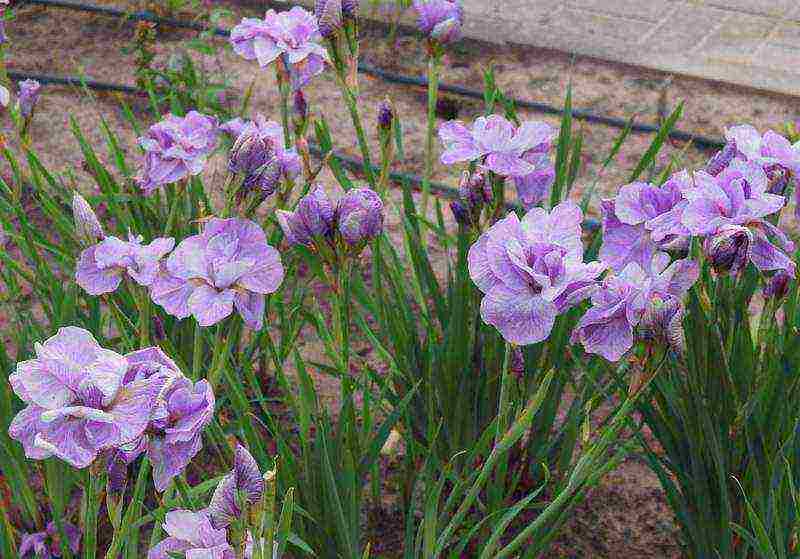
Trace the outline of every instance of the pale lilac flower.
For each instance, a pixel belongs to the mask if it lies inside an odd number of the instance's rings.
[[[61,535],[54,521],[49,521],[45,531],[23,535],[18,549],[19,559],[49,559],[53,557],[62,557],[62,551],[60,542]],[[63,529],[68,541],[68,547],[73,555],[77,555],[80,549],[81,533],[79,529],[74,524],[65,521],[63,524]]]
[[[230,40],[235,52],[247,60],[257,60],[262,69],[280,57],[288,69],[290,76],[293,90],[302,89],[315,76],[321,73],[328,58],[327,50],[319,43],[321,36],[315,16],[301,7],[295,6],[291,10],[278,13],[273,10],[267,12],[264,19],[246,18],[232,30]]]
[[[760,166],[748,161],[734,160],[725,170],[715,177],[701,171],[695,173],[695,188],[684,190],[684,196],[689,202],[682,216],[682,222],[693,235],[704,235],[712,233],[722,225],[742,225],[749,222],[778,212],[785,204],[785,198],[767,192],[768,181],[766,175]]]
[[[687,172],[674,174],[662,187],[642,182],[632,183],[621,187],[615,199],[603,200],[601,207],[603,218],[603,243],[598,257],[618,273],[631,262],[637,263],[641,269],[647,271],[656,252],[673,248],[681,248],[688,242],[689,230],[682,224],[682,217],[687,204],[682,194],[693,187]]]
[[[124,382],[152,382],[162,387],[154,402],[150,421],[141,437],[120,449],[122,459],[128,464],[145,451],[153,466],[153,479],[157,491],[163,492],[173,478],[181,473],[202,448],[202,432],[211,421],[214,413],[215,399],[211,386],[205,379],[194,383],[182,375],[176,364],[156,346],[126,354],[128,366]]]
[[[76,191],[73,196],[72,205],[73,218],[77,236],[84,241],[95,242],[104,238],[104,234],[102,226],[94,211],[87,201]]]
[[[481,316],[486,323],[496,327],[507,341],[520,345],[536,343],[548,338],[557,316],[591,295],[596,288],[596,280],[605,268],[600,262],[584,263],[581,239],[582,212],[574,203],[567,201],[558,205],[549,213],[541,208],[531,209],[520,222],[514,213],[499,221],[483,234],[470,249],[468,257],[470,277],[485,295],[481,304]]]
[[[579,321],[572,334],[572,343],[581,343],[587,352],[597,354],[612,362],[618,361],[634,344],[634,330],[654,305],[664,306],[666,301],[673,302],[679,305],[682,298],[698,277],[699,269],[696,263],[688,259],[678,260],[669,265],[669,256],[664,253],[657,253],[647,268],[653,273],[647,272],[635,262],[631,262],[618,274],[610,274],[592,297],[592,306]]]
[[[414,0],[413,5],[418,15],[417,25],[421,32],[443,44],[458,40],[461,36],[461,30],[463,23],[463,9],[459,1],[447,0]]]
[[[176,510],[167,513],[163,527],[168,536],[148,552],[147,559],[172,559],[173,553],[185,555],[187,559],[235,559],[235,553],[227,539],[226,529],[216,529],[212,526],[208,515],[204,512],[195,512],[188,510]]]
[[[334,208],[322,185],[318,184],[312,191],[301,199],[293,212],[278,210],[275,215],[290,245],[302,245],[310,248],[315,238],[324,239],[332,237],[334,222]]]
[[[738,273],[751,261],[760,271],[786,270],[792,262],[784,252],[794,252],[794,245],[780,229],[764,218],[780,211],[786,202],[783,196],[772,194],[767,191],[768,181],[766,174],[757,163],[736,159],[716,177],[702,171],[695,173],[695,188],[685,191],[683,196],[689,201],[681,220],[692,234],[707,237],[703,247],[716,271]]]
[[[158,238],[145,246],[142,236],[130,235],[127,242],[113,236],[108,236],[100,242],[82,251],[76,269],[76,283],[92,296],[116,291],[126,275],[142,286],[150,286],[158,275],[161,259],[174,247],[174,238]]]
[[[143,167],[135,180],[146,195],[152,194],[157,188],[201,173],[209,155],[216,147],[218,131],[218,122],[216,118],[204,115],[196,111],[190,111],[184,118],[170,114],[166,115],[163,120],[151,126],[146,136],[139,137],[139,144],[145,153]]]
[[[181,319],[193,314],[201,326],[210,326],[226,318],[236,309],[249,327],[259,330],[262,326],[266,295],[275,292],[283,280],[284,272],[279,253],[269,245],[261,227],[249,220],[236,218],[226,219],[212,218],[205,225],[202,233],[184,239],[166,260],[163,273],[159,275],[152,285],[151,294],[153,301],[162,306],[168,313]]]
[[[35,344],[36,358],[19,362],[14,373],[8,377],[13,390],[28,406],[15,417],[9,428],[9,437],[22,442],[27,458],[42,459],[55,456],[78,468],[87,467],[103,450],[127,444],[141,436],[148,424],[152,407],[161,388],[160,382],[145,380],[123,383],[128,364],[125,358],[111,350],[103,349],[88,331],[75,327],[64,327],[42,344]]]
[[[484,167],[500,176],[525,177],[541,171],[541,166],[535,158],[529,161],[527,155],[543,152],[548,149],[554,133],[553,128],[545,123],[530,121],[525,122],[518,128],[499,114],[476,119],[470,130],[461,121],[448,121],[439,127],[439,136],[444,145],[445,150],[441,157],[441,162],[447,166],[460,162],[469,162],[481,160]]]
[[[41,85],[37,80],[28,79],[19,83],[18,105],[18,109],[22,118],[27,119],[31,117],[40,95]]]
[[[383,203],[377,193],[368,188],[355,188],[346,192],[344,196],[338,202],[334,215],[334,219],[342,239],[349,245],[353,246],[370,241],[382,233],[384,216]]]
[[[264,490],[264,480],[255,460],[245,447],[238,445],[235,451],[233,470],[224,477],[217,486],[211,499],[208,510],[212,525],[216,528],[225,528],[245,512],[241,509],[241,505],[252,506],[261,500]]]
[[[800,172],[800,144],[791,144],[787,138],[773,131],[767,131],[763,136],[751,125],[738,125],[726,130],[725,137],[729,144],[735,146],[737,157],[757,164],[765,170],[774,165],[782,166],[796,173]]]
[[[288,179],[294,179],[301,171],[301,160],[295,148],[286,148],[283,127],[274,121],[268,120],[261,114],[257,114],[252,121],[245,121],[239,118],[232,119],[221,126],[221,130],[236,140],[244,134],[256,135],[263,140],[269,143],[277,158],[284,177]]]

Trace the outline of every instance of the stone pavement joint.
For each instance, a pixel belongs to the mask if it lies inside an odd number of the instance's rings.
[[[558,50],[675,73],[728,82],[740,85],[800,96],[800,0],[463,0],[466,20],[465,33],[468,37],[495,42],[505,42]]]

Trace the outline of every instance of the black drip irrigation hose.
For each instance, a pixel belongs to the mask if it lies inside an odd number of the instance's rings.
[[[212,31],[216,36],[229,37],[231,31],[218,27],[210,27],[200,23],[161,17],[149,11],[128,12],[119,9],[79,3],[67,0],[26,0],[25,4],[62,8],[106,15],[134,21],[146,21],[181,28],[203,31]],[[572,116],[576,119],[623,129],[628,127],[635,132],[651,134],[659,132],[659,126],[634,122],[619,118],[598,114],[582,109],[572,109]],[[426,78],[410,76],[387,71],[365,63],[359,63],[358,71],[390,83],[427,87],[429,82]],[[699,149],[721,149],[725,144],[723,140],[678,130],[673,130],[668,134],[671,139],[690,142]],[[521,99],[510,99],[516,106],[545,114],[563,115],[563,109],[544,103]],[[440,83],[438,87],[441,91],[468,98],[483,100],[484,96],[482,92],[454,84]],[[118,86],[94,82],[101,85],[98,89],[133,92],[128,86]],[[50,80],[73,80],[84,84],[84,80],[70,77],[60,78],[50,77]],[[266,4],[286,6],[287,4],[267,1]]]

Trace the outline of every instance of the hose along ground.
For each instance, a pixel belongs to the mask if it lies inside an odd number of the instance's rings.
[[[82,11],[126,19],[130,21],[148,21],[178,28],[190,29],[198,31],[212,31],[217,36],[228,37],[231,31],[216,26],[212,28],[201,23],[161,17],[149,12],[128,12],[119,9],[92,5],[66,0],[25,0],[22,4],[37,5]],[[631,131],[650,134],[658,132],[659,126],[633,122],[580,109],[572,109],[572,115],[574,119],[625,129],[630,123]],[[427,87],[428,82],[427,78],[410,76],[387,71],[365,63],[358,63],[360,72],[390,83]],[[673,130],[669,135],[672,139],[691,142],[695,146],[702,149],[719,149],[724,146],[723,140],[678,130]],[[512,101],[519,107],[546,114],[563,115],[563,109],[545,103],[513,98]],[[453,84],[439,83],[439,90],[459,96],[480,100],[484,99],[483,92]],[[103,85],[108,90],[130,91],[121,89],[129,86],[119,86],[91,81],[102,89]],[[50,83],[60,83],[53,80],[74,80],[78,83],[83,83],[82,79],[70,77],[57,78],[48,76]],[[290,7],[287,2],[264,2],[271,6]]]

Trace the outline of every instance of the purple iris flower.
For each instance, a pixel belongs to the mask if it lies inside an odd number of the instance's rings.
[[[678,260],[669,265],[669,256],[664,253],[656,253],[648,268],[652,273],[646,271],[635,262],[631,262],[618,274],[611,274],[604,281],[602,287],[593,294],[591,307],[582,317],[572,333],[572,343],[581,343],[587,352],[597,354],[612,362],[618,361],[634,344],[634,330],[654,305],[664,306],[665,301],[673,302],[672,308],[679,308],[681,299],[698,277],[699,271],[697,264],[689,259]]]
[[[210,326],[226,318],[236,309],[247,325],[254,329],[260,329],[263,324],[265,295],[277,291],[283,279],[284,271],[278,251],[269,245],[261,227],[249,220],[236,218],[226,219],[212,218],[205,225],[202,233],[183,239],[165,262],[164,270],[152,284],[151,298],[170,314],[181,319],[193,315],[201,326]]]
[[[713,265],[720,271],[730,270],[735,273],[743,268],[749,260],[761,271],[788,269],[791,261],[784,252],[794,252],[794,245],[780,229],[764,218],[780,211],[785,203],[785,197],[769,193],[767,175],[757,163],[736,159],[716,177],[702,171],[695,173],[695,188],[684,191],[684,197],[689,201],[682,215],[682,222],[693,235],[706,237],[705,250]],[[777,247],[771,240],[777,242]]]
[[[443,44],[458,40],[461,36],[463,21],[463,8],[459,2],[451,0],[414,0],[413,5],[418,15],[418,27],[421,32]]]
[[[188,510],[176,510],[167,513],[163,527],[168,536],[148,552],[147,559],[172,559],[173,554],[185,554],[188,559],[235,559],[235,553],[227,538],[226,529],[214,529],[206,512],[195,512]]]
[[[130,235],[128,242],[113,236],[107,237],[97,244],[82,251],[76,269],[76,283],[92,296],[116,291],[126,275],[142,286],[150,286],[157,276],[161,260],[174,247],[174,238],[158,238],[146,245],[142,243],[143,237]]]
[[[520,222],[514,213],[499,221],[483,234],[470,249],[468,257],[470,277],[485,295],[481,305],[481,316],[486,323],[496,327],[507,341],[520,345],[536,343],[548,338],[557,316],[591,295],[596,288],[596,280],[605,268],[600,262],[584,263],[581,239],[582,211],[574,203],[566,201],[555,207],[549,214],[542,208],[531,209]]]
[[[314,238],[329,238],[333,235],[334,217],[334,208],[322,185],[318,184],[309,194],[301,198],[293,212],[278,210],[275,215],[290,245],[302,245],[311,248]]]
[[[512,123],[500,115],[477,118],[470,129],[460,121],[448,121],[439,127],[439,136],[446,150],[441,157],[441,162],[447,166],[460,162],[469,162],[481,160],[484,167],[500,176],[526,177],[541,171],[535,160],[524,156],[547,151],[554,134],[553,128],[545,123],[531,121],[525,122],[518,128]]]
[[[54,521],[50,521],[47,525],[45,531],[23,535],[18,549],[19,559],[49,559],[62,556],[62,551],[60,541],[60,533]],[[81,533],[78,527],[71,523],[67,522],[63,522],[63,529],[68,541],[68,546],[72,554],[77,555],[80,548]]]
[[[782,194],[792,181],[796,184],[798,175],[800,171],[800,141],[793,144],[785,137],[773,131],[767,131],[763,136],[753,127],[749,125],[739,125],[726,130],[727,145],[735,148],[737,158],[752,162],[760,166],[766,172],[769,183],[768,191],[774,194]],[[795,188],[796,201],[800,202],[800,189]],[[795,208],[795,215],[800,218],[800,203]]]
[[[123,382],[128,366],[126,358],[113,351],[102,348],[88,331],[75,327],[64,327],[42,344],[35,344],[36,358],[19,362],[9,379],[12,389],[28,405],[13,420],[9,428],[9,437],[22,442],[27,458],[42,459],[55,456],[78,468],[83,468],[92,463],[101,451],[127,444],[139,438],[147,427],[155,401],[162,387],[158,380],[139,380],[128,383]]]
[[[166,115],[163,120],[151,126],[146,136],[139,137],[139,144],[145,153],[143,167],[136,179],[138,184],[145,194],[149,195],[161,186],[176,182],[187,177],[201,174],[208,156],[216,147],[218,131],[218,122],[216,118],[204,115],[196,111],[190,111],[184,118],[170,114]]]
[[[210,384],[204,379],[194,383],[182,375],[176,364],[158,348],[152,347],[127,354],[128,367],[125,377],[125,383],[152,382],[162,387],[153,405],[150,421],[145,431],[139,438],[120,448],[120,453],[125,462],[130,463],[144,451],[153,465],[154,484],[158,492],[163,492],[173,478],[181,473],[202,448],[202,433],[213,417],[215,400]]]
[[[693,187],[687,171],[673,175],[662,187],[642,182],[632,183],[621,187],[615,199],[603,200],[601,208],[603,216],[603,243],[598,257],[618,273],[631,262],[637,263],[640,268],[647,271],[656,252],[673,248],[681,248],[687,244],[690,232],[682,223],[682,216],[687,203],[683,198],[683,193]]]
[[[240,118],[232,119],[221,126],[221,130],[231,136],[234,140],[239,138],[242,134],[253,134],[265,141],[269,142],[277,157],[283,176],[289,179],[294,179],[301,171],[301,160],[295,148],[286,148],[283,127],[274,121],[268,120],[261,114],[257,114],[253,121],[245,121]]]
[[[217,528],[225,528],[242,515],[245,511],[241,510],[241,505],[252,506],[261,500],[264,490],[264,480],[255,460],[245,447],[237,445],[234,457],[234,468],[219,483],[215,490],[209,505],[208,511],[213,526]]]
[[[320,44],[321,36],[316,19],[313,14],[302,8],[296,6],[290,10],[278,13],[273,10],[267,12],[264,19],[246,18],[232,30],[230,40],[235,52],[247,60],[257,60],[260,67],[266,67],[280,57],[287,66],[290,76],[293,90],[299,90],[306,86],[313,77],[323,72],[328,56],[326,49]]]

